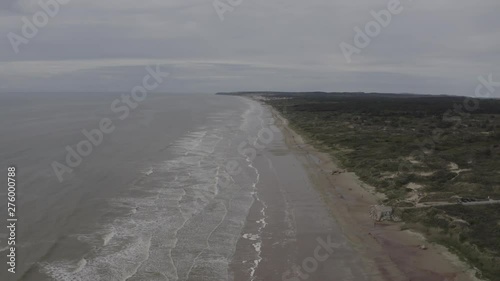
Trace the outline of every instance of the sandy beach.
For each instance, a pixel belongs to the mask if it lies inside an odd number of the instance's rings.
[[[267,186],[257,186],[258,199],[250,211],[243,233],[250,232],[257,227],[254,218],[258,218],[262,203],[267,205],[266,226],[262,234],[264,242],[258,247],[261,253],[258,268],[252,275],[252,280],[379,280],[466,281],[479,280],[474,277],[475,271],[442,246],[427,242],[422,235],[401,229],[402,223],[375,223],[369,216],[369,208],[378,202],[383,195],[376,193],[373,188],[361,182],[354,173],[347,171],[333,175],[331,171],[338,170],[338,165],[329,155],[316,148],[290,127],[287,120],[269,106],[263,105],[270,112],[281,132],[285,147],[274,147],[270,149],[277,158],[268,160],[268,164],[256,161],[259,166],[269,165],[268,169],[261,169],[269,175],[260,175],[266,179]],[[245,253],[250,253],[253,245],[249,239],[240,239],[231,268],[233,272],[240,272],[245,266]],[[301,175],[291,158],[298,160],[307,173],[307,179],[301,179]],[[323,245],[327,239],[331,239],[332,249],[325,247],[318,251],[318,245]],[[301,184],[301,180],[312,182],[312,189],[305,184]],[[236,273],[233,280],[243,280]],[[268,185],[274,179],[277,185]],[[426,245],[426,250],[420,249],[420,245]],[[286,175],[286,180],[281,179]]]

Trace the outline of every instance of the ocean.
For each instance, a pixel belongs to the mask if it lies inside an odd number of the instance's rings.
[[[12,165],[17,168],[17,256],[16,275],[0,270],[0,280],[202,280],[225,280],[229,278],[228,267],[249,210],[256,198],[256,186],[260,175],[248,157],[255,156],[238,152],[251,136],[255,138],[268,120],[261,119],[262,109],[257,103],[242,98],[204,94],[152,94],[135,108],[130,108],[127,118],[111,109],[112,102],[121,97],[116,94],[5,94],[0,97],[0,147],[2,166],[7,178],[7,167]],[[111,120],[115,130],[103,134],[101,142],[73,168],[66,161],[68,145],[76,152],[79,143],[89,139],[82,132],[100,128],[100,121],[105,118]],[[7,262],[7,230],[2,226],[0,233],[0,241],[3,264]],[[56,162],[73,171],[63,170],[61,183],[52,164]],[[6,188],[1,193],[0,210],[6,210]]]

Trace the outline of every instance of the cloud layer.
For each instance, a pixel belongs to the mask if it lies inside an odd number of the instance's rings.
[[[384,9],[391,0],[322,0],[300,1],[296,0],[254,1],[244,0],[231,11],[224,13],[224,21],[220,20],[213,6],[213,0],[69,0],[28,43],[19,45],[19,54],[14,52],[7,36],[10,31],[22,36],[23,17],[30,19],[41,9],[37,1],[25,0],[3,0],[0,4],[0,32],[3,36],[0,45],[0,91],[68,91],[75,92],[126,91],[141,81],[145,65],[160,63],[171,72],[171,79],[159,90],[175,92],[206,92],[244,90],[276,90],[299,91],[305,90],[406,92],[472,95],[478,76],[492,73],[500,81],[500,22],[498,15],[500,4],[499,0],[467,1],[463,0],[415,1],[401,0],[402,10],[360,54],[353,55],[351,64],[347,62],[339,46],[341,42],[353,43],[354,27],[363,28],[372,18],[370,12]]]

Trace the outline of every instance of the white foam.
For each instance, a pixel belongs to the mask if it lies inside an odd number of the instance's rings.
[[[134,275],[142,262],[147,259],[150,245],[150,238],[146,237],[140,237],[127,244],[127,247],[115,252],[111,252],[103,250],[98,256],[90,259],[81,259],[75,264],[67,261],[63,261],[50,263],[40,264],[42,271],[51,277],[54,281],[64,281],[73,280],[77,281],[114,280],[125,280]]]
[[[152,174],[153,174],[154,170],[153,172],[153,168],[149,168],[149,169],[143,172],[144,174],[148,176]]]
[[[184,136],[168,148],[173,158],[150,166],[143,170],[146,176],[135,182],[135,188],[139,189],[142,197],[132,196],[110,200],[109,204],[112,212],[126,210],[121,217],[102,223],[100,230],[88,235],[79,235],[79,240],[90,244],[94,251],[77,261],[59,261],[42,265],[42,270],[54,280],[68,280],[91,281],[100,280],[121,281],[131,277],[137,277],[143,272],[157,272],[169,280],[179,279],[177,266],[181,261],[173,261],[172,250],[177,246],[178,240],[177,233],[186,226],[188,221],[206,214],[206,206],[220,199],[221,207],[212,218],[219,219],[210,233],[206,233],[204,249],[212,251],[215,246],[210,244],[210,238],[223,222],[228,222],[235,224],[231,230],[234,236],[224,241],[224,246],[230,246],[234,250],[246,215],[256,195],[251,196],[249,192],[255,192],[260,178],[259,173],[248,158],[248,167],[255,172],[256,179],[244,188],[233,190],[226,186],[221,186],[222,177],[228,177],[232,182],[236,180],[222,168],[227,162],[227,147],[219,144],[225,140],[221,136],[229,134],[216,129],[201,128]],[[217,272],[227,274],[228,257],[232,255],[228,254],[224,256],[211,256],[209,260],[199,255],[190,261],[191,269],[200,264],[210,264]],[[238,198],[238,204],[231,206],[239,219],[227,218],[228,206],[218,196],[223,192],[233,192]],[[261,246],[260,235],[266,224],[265,219],[260,223],[259,234],[247,237]],[[254,246],[258,252],[259,262],[255,263],[255,269],[260,261],[260,246]],[[219,280],[225,279],[222,275]]]
[[[259,254],[261,253],[261,250],[262,242],[259,241],[259,242],[252,244],[256,252],[260,253]],[[259,255],[259,259],[258,259],[260,263],[260,260],[262,260],[260,257],[260,255]]]
[[[84,258],[82,258],[78,263],[76,268],[73,273],[77,273],[83,270],[83,269],[86,265],[87,264],[87,260]]]
[[[106,246],[115,235],[116,234],[114,228],[112,230],[103,237],[103,246]],[[132,209],[135,210],[137,209]]]
[[[248,166],[255,170],[257,177],[256,181],[252,184],[254,189],[252,193],[255,199],[262,204],[262,208],[260,212],[262,216],[262,218],[256,222],[260,224],[258,229],[258,233],[253,237],[258,237],[258,242],[252,244],[256,252],[257,259],[254,260],[250,270],[251,281],[255,279],[255,273],[259,265],[262,260],[261,252],[261,248],[262,244],[261,237],[264,229],[267,225],[265,218],[267,217],[266,214],[267,205],[259,198],[257,191],[257,185],[260,180],[260,175],[258,169],[253,166],[251,159],[247,158],[247,162],[251,163]]]
[[[252,241],[255,241],[259,239],[260,239],[260,235],[256,234],[247,233],[241,236],[244,238]]]
[[[264,216],[263,218],[257,221],[256,222],[262,225],[262,228],[265,228],[267,225],[267,223]],[[264,210],[266,209],[262,209],[261,211],[265,217],[265,212]]]

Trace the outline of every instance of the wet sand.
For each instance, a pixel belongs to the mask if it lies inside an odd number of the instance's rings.
[[[348,172],[332,175],[332,171],[338,168],[329,155],[316,149],[288,126],[288,122],[273,109],[264,105],[280,130],[271,144],[261,151],[254,161],[262,176],[257,187],[256,200],[250,211],[242,235],[260,232],[262,244],[257,246],[259,254],[253,265],[252,260],[257,247],[255,241],[243,237],[239,240],[230,268],[234,280],[343,280],[356,281],[361,280],[462,281],[477,280],[472,269],[443,247],[426,242],[422,236],[408,231],[401,231],[401,223],[385,223],[375,224],[369,216],[370,206],[375,205],[380,198],[371,187],[363,183],[352,173]],[[419,245],[427,245],[428,250],[420,250]],[[265,217],[265,227],[258,221]]]
[[[340,226],[331,215],[328,208],[303,165],[304,155],[289,147],[286,142],[287,136],[278,131],[274,133],[272,142],[259,151],[253,162],[260,175],[254,203],[251,208],[242,232],[242,238],[238,241],[235,254],[230,267],[234,280],[330,280],[333,275],[339,280],[368,280],[359,255],[343,234]],[[271,112],[266,109],[264,120],[272,118]]]

